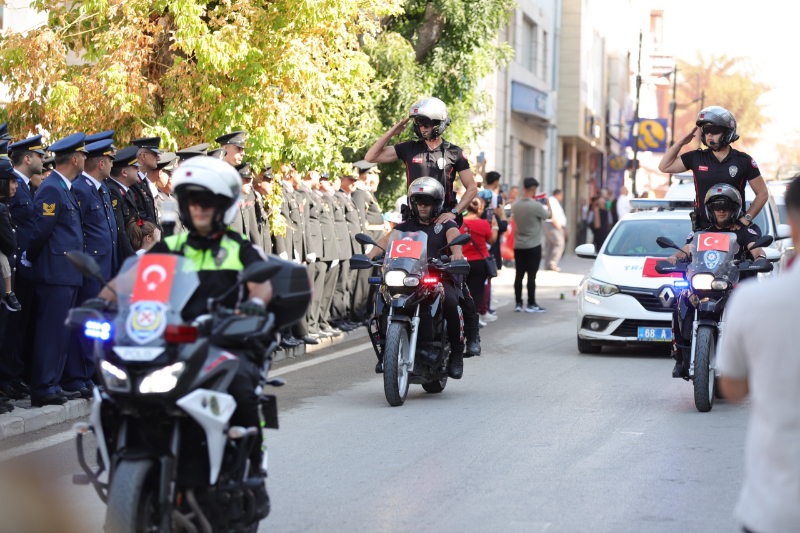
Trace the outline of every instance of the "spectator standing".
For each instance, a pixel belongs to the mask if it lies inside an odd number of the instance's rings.
[[[0,272],[2,276],[3,290],[0,301],[10,312],[17,312],[21,310],[21,306],[13,292],[12,273],[15,266],[15,256],[16,248],[15,227],[11,218],[7,203],[16,194],[17,185],[16,176],[12,172],[13,167],[9,160],[2,160],[0,164]]]
[[[515,226],[514,237],[514,252],[516,272],[514,285],[515,289],[516,305],[515,311],[519,312],[524,310],[531,313],[547,311],[537,305],[535,299],[536,277],[542,256],[542,222],[553,215],[543,204],[533,199],[536,195],[539,182],[532,177],[528,177],[523,180],[523,197],[516,201],[511,208]],[[522,289],[522,282],[527,273],[528,304],[523,308]]]
[[[773,277],[763,282],[746,282],[735,291],[726,311],[726,332],[719,348],[720,384],[722,394],[731,400],[739,400],[750,394],[752,398],[745,450],[745,475],[735,513],[745,532],[770,533],[797,531],[800,524],[800,355],[793,332],[800,330],[800,317],[796,296],[800,291],[800,265],[795,264],[785,274]],[[800,180],[795,179],[785,194],[785,202],[794,242],[800,242]],[[758,331],[771,331],[771,335],[753,335]]]
[[[567,218],[561,204],[563,200],[563,191],[557,188],[548,199],[548,205],[553,217],[544,221],[544,233],[546,241],[546,253],[545,264],[547,269],[559,272],[558,263],[564,252],[567,236]]]
[[[461,232],[470,234],[472,238],[471,242],[462,248],[465,256],[471,268],[466,281],[474,301],[479,304],[485,300],[485,291],[486,283],[489,278],[489,273],[486,263],[486,258],[495,259],[489,253],[487,245],[496,242],[498,235],[497,219],[495,217],[491,224],[485,219],[480,218],[484,210],[485,201],[479,197],[474,199],[467,207],[467,213],[464,219],[464,223],[461,228]],[[485,312],[479,318],[485,322],[490,322],[497,319],[496,315]]]
[[[616,211],[618,220],[622,218],[631,212],[631,207],[630,200],[628,196],[628,191],[626,187],[622,186],[618,197],[616,201]]]
[[[593,232],[595,249],[599,251],[607,236],[611,228],[612,224],[611,214],[607,208],[607,200],[602,194],[594,198],[589,216],[590,224]]]

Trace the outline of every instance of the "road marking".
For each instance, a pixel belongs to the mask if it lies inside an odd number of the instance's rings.
[[[52,435],[48,437],[1,452],[0,453],[0,462],[15,458],[27,454],[31,453],[74,439],[76,434],[74,430],[69,430],[64,432]]]
[[[277,370],[269,372],[269,377],[277,377],[284,374],[330,361],[360,352],[368,349],[372,349],[372,344],[371,343],[365,343],[327,355],[281,368]]]

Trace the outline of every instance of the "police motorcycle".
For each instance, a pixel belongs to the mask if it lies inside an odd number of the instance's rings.
[[[691,339],[690,358],[683,357],[683,365],[688,364],[688,377],[683,378],[693,381],[695,406],[699,412],[707,412],[712,409],[715,397],[720,397],[717,387],[718,371],[716,350],[724,332],[724,311],[732,291],[744,275],[755,275],[772,271],[773,265],[764,258],[756,261],[735,259],[739,251],[735,233],[729,232],[708,232],[698,231],[693,236],[689,256],[671,239],[659,236],[655,241],[663,248],[671,248],[683,251],[684,255],[675,266],[666,261],[658,261],[654,270],[665,275],[679,273],[683,275],[673,283],[679,295],[676,301],[681,337]],[[772,243],[774,237],[765,235],[753,244],[753,248],[766,247]],[[690,348],[675,345],[676,351]]]
[[[239,367],[239,358],[228,350],[245,347],[266,353],[257,393],[262,427],[278,429],[277,401],[274,395],[262,394],[264,386],[283,386],[283,379],[267,379],[272,353],[278,345],[277,330],[302,318],[310,298],[308,276],[301,266],[272,257],[268,262],[250,265],[227,293],[234,293],[244,282],[273,282],[273,296],[265,316],[240,315],[220,304],[228,294],[208,300],[208,313],[185,325],[180,313],[200,283],[191,261],[178,255],[148,254],[127,259],[114,283],[118,301],[102,310],[84,307],[71,309],[66,324],[94,340],[94,354],[103,389],[95,387],[89,423],[76,424],[78,461],[84,473],[73,476],[73,484],[91,484],[107,507],[105,529],[106,533],[181,532],[223,533],[255,532],[261,519],[269,513],[269,500],[261,470],[267,471],[267,450],[263,448],[262,465],[251,465],[251,451],[262,444],[256,427],[228,426],[237,403],[227,390]],[[102,280],[99,269],[92,258],[79,252],[68,252],[71,262],[84,276]],[[89,468],[84,453],[84,436],[93,431],[97,444],[97,469]]]
[[[469,274],[469,263],[465,260],[452,261],[445,255],[433,258],[427,258],[427,235],[423,232],[405,232],[393,231],[390,239],[389,252],[378,246],[374,240],[365,234],[355,235],[359,244],[376,246],[385,252],[372,261],[362,254],[354,255],[350,261],[351,269],[364,269],[381,266],[381,277],[370,278],[370,284],[380,285],[368,331],[374,350],[383,363],[384,390],[386,399],[391,406],[401,406],[405,402],[410,384],[419,384],[428,393],[440,393],[445,389],[448,378],[447,370],[450,350],[443,310],[444,300],[444,289],[441,282],[443,276]],[[440,255],[450,246],[466,245],[472,238],[467,234],[461,234],[440,250]]]

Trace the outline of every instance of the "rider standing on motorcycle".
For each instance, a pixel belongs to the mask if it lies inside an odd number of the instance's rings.
[[[440,250],[446,247],[449,242],[460,235],[459,227],[451,219],[440,223],[438,217],[444,205],[444,188],[437,180],[429,177],[423,177],[414,181],[408,189],[408,202],[410,214],[407,220],[395,226],[394,230],[402,232],[424,232],[427,236],[427,258],[438,258]],[[451,349],[448,367],[448,376],[454,379],[460,379],[463,374],[463,358],[464,346],[461,335],[461,315],[458,304],[461,283],[461,279],[441,278],[445,293],[443,309],[444,317],[447,323],[447,334]],[[464,259],[461,246],[451,246],[451,261]],[[391,237],[391,232],[383,236],[377,243],[380,248],[387,249]],[[371,259],[378,255],[379,247],[373,247],[367,255]],[[378,367],[383,365],[379,360]]]
[[[182,319],[188,323],[206,312],[208,299],[220,296],[235,283],[243,270],[250,264],[266,260],[262,250],[250,242],[247,237],[226,228],[238,212],[238,205],[241,195],[241,178],[235,168],[223,161],[208,157],[197,157],[185,162],[172,175],[174,193],[177,198],[181,220],[189,232],[169,236],[155,245],[148,253],[173,254],[181,255],[191,260],[198,273],[200,284],[182,311]],[[259,403],[256,395],[264,354],[245,350],[229,350],[237,353],[240,361],[239,370],[227,390],[236,400],[237,407],[230,421],[231,426],[256,427],[260,432]],[[272,297],[272,286],[268,281],[263,283],[248,282],[243,296],[235,293],[221,303],[224,307],[237,308],[239,313],[250,315],[266,315],[266,305]],[[261,447],[256,445],[250,459],[252,465],[261,465]],[[105,287],[98,297],[116,302],[116,295]],[[109,284],[113,289],[115,285],[113,280]]]
[[[705,218],[715,221],[696,231],[706,233],[727,232],[734,233],[740,250],[736,258],[743,261],[748,253],[756,260],[761,259],[766,260],[766,256],[761,248],[751,248],[760,237],[760,232],[750,227],[743,227],[739,222],[742,216],[742,199],[737,189],[731,185],[719,183],[709,189],[704,199]],[[676,360],[676,364],[673,370],[673,378],[688,378],[688,358],[691,348],[691,339],[682,335],[683,331],[691,333],[693,314],[686,312],[693,307],[686,301],[686,297],[682,293],[673,310],[673,320],[672,324],[674,348],[673,355]],[[677,251],[665,260],[674,265],[681,259],[689,258],[694,231],[687,236],[687,242],[682,251]]]
[[[737,190],[741,198],[745,198],[745,188],[748,181],[756,196],[748,210],[742,213],[738,220],[741,225],[754,230],[761,238],[761,229],[752,222],[767,202],[769,197],[768,189],[755,161],[751,156],[729,146],[740,138],[736,133],[736,121],[732,113],[719,106],[712,106],[704,109],[698,114],[695,127],[691,132],[668,149],[659,164],[659,171],[674,174],[688,171],[693,171],[696,194],[693,230],[712,224],[714,220],[707,217],[703,199],[707,196],[709,190],[721,183],[730,185]],[[700,140],[709,149],[689,151],[677,157],[682,147],[691,143],[699,127],[701,131]]]

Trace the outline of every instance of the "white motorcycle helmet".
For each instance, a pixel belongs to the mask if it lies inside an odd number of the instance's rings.
[[[210,193],[209,199],[215,205],[214,231],[222,231],[231,224],[238,210],[238,204],[241,197],[241,179],[238,171],[225,161],[209,157],[194,157],[179,166],[172,176],[174,192],[178,200],[179,210],[182,222],[190,231],[194,230],[188,205],[190,196],[203,193]]]

